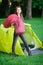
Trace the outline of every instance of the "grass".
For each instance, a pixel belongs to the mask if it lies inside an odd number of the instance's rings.
[[[42,42],[43,40],[43,35],[42,37],[43,33],[43,18],[34,18],[31,20],[25,20],[25,22],[31,24],[31,26],[33,30],[37,35]]]
[[[0,65],[43,65],[43,54],[32,56],[20,56],[16,57],[12,56],[9,55],[4,53],[4,54],[0,52]]]

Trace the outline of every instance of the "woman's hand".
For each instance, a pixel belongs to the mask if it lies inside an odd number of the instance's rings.
[[[11,26],[13,26],[17,23],[12,23]]]

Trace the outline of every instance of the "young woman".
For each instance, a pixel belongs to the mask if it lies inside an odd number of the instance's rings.
[[[29,47],[24,36],[25,28],[25,26],[23,20],[22,11],[20,6],[17,6],[16,9],[16,13],[18,17],[18,26],[16,25],[17,28],[15,28],[14,35],[12,48],[12,52],[14,52],[14,47],[18,38],[18,36],[21,38],[24,44],[24,46],[25,46],[29,56],[30,54],[31,56],[31,53],[29,49]]]
[[[22,17],[22,10],[21,10],[21,7],[19,6],[16,7],[16,14],[12,14],[10,16],[8,16],[8,18],[5,20],[4,25],[5,27],[8,27],[12,25],[14,25],[15,29],[14,29],[14,38],[13,38],[12,53],[16,53],[14,52],[14,48],[15,48],[16,42],[18,38],[18,36],[21,38],[28,53],[28,55],[31,55],[31,53],[28,45],[24,36],[24,33],[25,33],[25,26],[23,21],[23,17]],[[6,22],[7,22],[7,23]],[[9,23],[8,22],[9,22]],[[8,25],[9,24],[9,25]]]

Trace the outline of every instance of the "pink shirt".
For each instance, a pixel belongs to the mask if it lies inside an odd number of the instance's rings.
[[[8,28],[9,27],[10,27],[12,23],[15,23],[14,27],[15,29],[16,34],[20,34],[25,32],[25,28],[24,23],[21,17],[19,17],[15,14],[12,14],[8,16],[8,17],[4,22],[4,27]]]
[[[15,28],[16,33],[19,34],[26,32],[25,31],[25,26],[23,21],[21,17],[18,17],[18,26],[19,27]]]

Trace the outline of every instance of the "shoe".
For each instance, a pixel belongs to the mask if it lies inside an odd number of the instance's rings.
[[[32,56],[31,51],[29,49],[28,54],[30,56]]]

